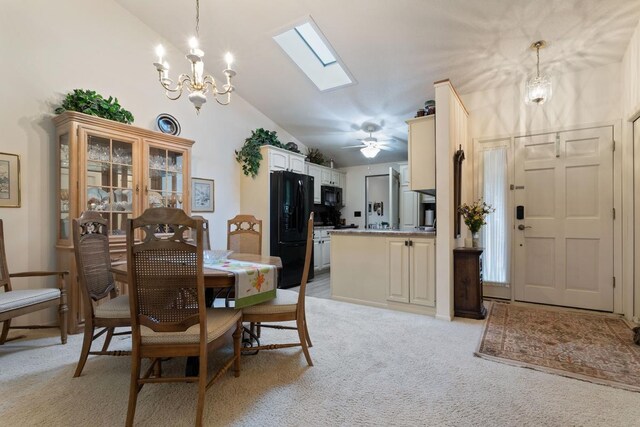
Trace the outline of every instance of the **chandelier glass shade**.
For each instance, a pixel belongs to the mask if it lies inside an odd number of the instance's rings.
[[[176,100],[182,96],[185,87],[189,93],[188,100],[192,102],[198,114],[203,104],[207,102],[207,94],[211,93],[219,104],[226,105],[230,103],[231,95],[235,88],[230,81],[237,73],[230,68],[234,57],[228,52],[225,56],[227,67],[222,71],[226,77],[226,83],[219,89],[213,75],[204,75],[204,53],[199,47],[198,39],[199,27],[199,0],[196,0],[196,37],[191,38],[189,42],[190,49],[186,57],[190,64],[191,74],[180,74],[175,82],[169,76],[169,64],[164,59],[165,50],[162,45],[158,45],[156,49],[158,60],[154,64],[159,76],[159,81],[169,99]],[[222,100],[217,97],[225,96]]]
[[[360,150],[363,155],[368,158],[374,158],[379,153],[380,149],[374,145],[369,145],[367,146],[360,149]]]
[[[531,45],[531,49],[535,49],[537,57],[536,72],[528,78],[525,84],[525,96],[524,100],[526,104],[543,104],[551,98],[552,94],[552,86],[551,79],[546,75],[540,74],[540,68],[539,49],[546,47],[546,42],[542,40],[536,42]]]

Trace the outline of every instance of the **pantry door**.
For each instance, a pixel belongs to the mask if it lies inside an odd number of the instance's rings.
[[[613,127],[607,126],[515,138],[515,186],[516,214],[514,235],[515,259],[515,300],[606,311],[613,311],[613,232],[614,228],[613,173]],[[518,209],[521,205],[522,219],[518,219]]]

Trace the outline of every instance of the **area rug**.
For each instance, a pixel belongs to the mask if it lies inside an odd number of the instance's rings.
[[[623,318],[607,315],[586,313],[559,309],[531,307],[504,303],[493,303],[488,316],[476,356],[508,364],[525,367],[569,377],[634,391],[640,391],[640,347],[633,343],[633,332]]]

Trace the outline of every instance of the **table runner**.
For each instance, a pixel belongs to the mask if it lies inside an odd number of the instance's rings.
[[[231,272],[235,275],[235,308],[241,308],[261,303],[276,297],[276,266],[270,265],[228,259],[216,262],[203,264],[205,267],[213,269]]]

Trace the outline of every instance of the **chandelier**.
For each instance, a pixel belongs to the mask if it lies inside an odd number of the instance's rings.
[[[380,149],[374,144],[376,143],[372,143],[360,149],[361,152],[365,157],[370,158],[374,158],[379,153]]]
[[[547,43],[543,40],[535,42],[529,47],[533,50],[535,48],[537,57],[536,74],[527,80],[525,86],[525,104],[543,104],[551,98],[552,94],[552,86],[550,78],[548,76],[540,74],[540,65],[539,50],[546,47]]]
[[[189,42],[190,50],[186,57],[191,62],[191,75],[187,74],[180,74],[175,85],[173,80],[168,77],[169,65],[163,58],[165,52],[162,45],[158,45],[156,49],[158,60],[154,64],[158,72],[160,83],[165,90],[165,95],[172,100],[177,100],[182,94],[185,86],[189,93],[188,97],[189,101],[193,103],[198,114],[203,104],[207,102],[206,94],[211,92],[218,103],[222,105],[230,104],[231,94],[235,89],[230,80],[237,74],[230,68],[234,58],[228,51],[225,56],[225,60],[227,64],[227,68],[222,71],[226,77],[226,84],[223,85],[222,90],[218,90],[215,78],[211,75],[204,75],[204,65],[203,61],[204,53],[199,47],[198,39],[199,35],[199,0],[196,0],[196,37],[192,37]],[[218,96],[226,95],[225,101],[221,101]]]

